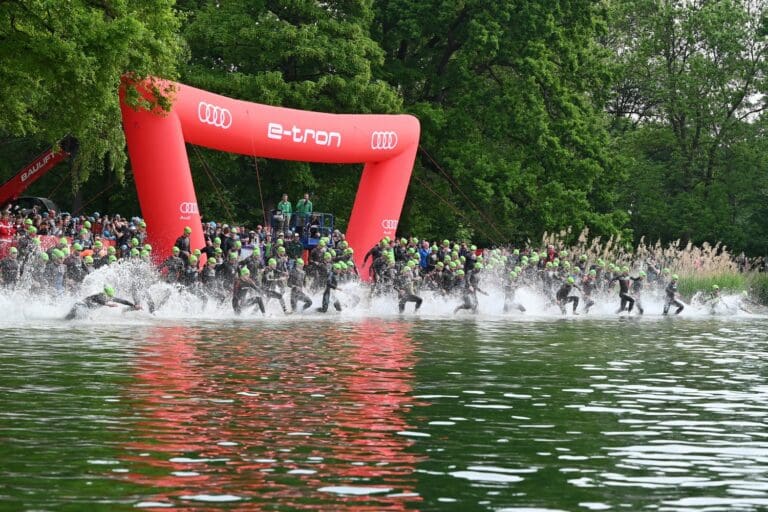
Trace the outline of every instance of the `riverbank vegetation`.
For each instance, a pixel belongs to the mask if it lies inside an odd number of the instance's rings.
[[[767,69],[766,0],[621,0],[506,0],[488,3],[451,0],[253,2],[248,0],[127,0],[121,3],[21,1],[0,3],[0,174],[5,179],[48,144],[71,134],[81,143],[71,169],[58,169],[29,192],[48,196],[73,209],[139,211],[120,125],[116,91],[122,74],[159,75],[248,101],[333,112],[414,113],[422,123],[421,147],[401,220],[401,232],[439,239],[467,234],[481,245],[525,242],[570,226],[565,242],[576,245],[583,229],[626,250],[653,251],[699,246],[704,251],[768,255],[768,140],[764,115]],[[285,191],[292,199],[309,190],[318,209],[335,212],[342,227],[349,215],[361,166],[319,166],[298,162],[269,161],[189,148],[200,208],[206,216],[232,221],[261,219]],[[266,198],[263,205],[256,184],[258,166]],[[679,255],[695,258],[693,248]]]

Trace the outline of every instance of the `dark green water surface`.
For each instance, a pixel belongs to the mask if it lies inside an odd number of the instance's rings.
[[[125,323],[0,328],[0,510],[128,510],[137,508],[195,510],[503,510],[507,511],[596,510],[768,510],[768,393],[766,356],[768,320],[745,318],[731,320],[641,320],[595,319],[537,321],[365,319],[346,321]]]

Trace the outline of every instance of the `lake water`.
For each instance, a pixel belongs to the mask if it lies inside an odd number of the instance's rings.
[[[768,392],[766,359],[768,320],[760,317],[618,318],[610,315],[573,319],[543,317],[378,315],[244,319],[155,318],[114,313],[71,324],[48,317],[29,319],[16,310],[0,326],[0,510],[121,510],[174,508],[184,510],[492,510],[496,511],[609,510],[764,510],[768,508]]]

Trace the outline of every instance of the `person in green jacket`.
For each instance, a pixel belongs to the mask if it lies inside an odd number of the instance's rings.
[[[295,207],[295,228],[299,233],[309,221],[309,217],[313,211],[313,205],[309,198],[309,194],[305,193],[302,199],[298,200]]]
[[[290,225],[290,221],[292,213],[292,206],[289,200],[287,194],[282,194],[282,200],[278,203],[277,208],[278,211],[275,214],[276,225],[279,230],[285,232]]]

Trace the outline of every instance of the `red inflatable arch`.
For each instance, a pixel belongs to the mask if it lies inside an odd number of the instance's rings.
[[[346,234],[350,245],[356,249],[355,260],[360,270],[365,252],[384,236],[394,236],[413,167],[420,133],[418,119],[408,115],[356,115],[320,113],[256,104],[229,98],[177,83],[163,81],[159,84],[173,88],[171,111],[160,113],[133,109],[124,102],[125,89],[121,89],[121,107],[125,133],[142,213],[150,229],[150,240],[159,256],[165,257],[186,225],[192,228],[191,247],[200,249],[204,244],[202,229],[185,143],[246,155],[288,160],[327,163],[365,163]],[[125,81],[122,87],[136,87],[141,94],[146,94],[145,85]],[[367,279],[368,273],[360,272]]]

